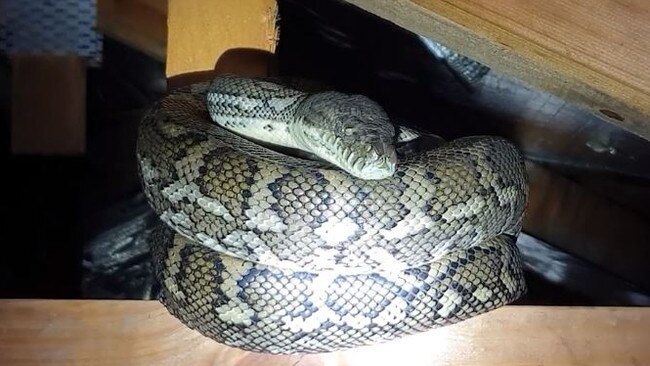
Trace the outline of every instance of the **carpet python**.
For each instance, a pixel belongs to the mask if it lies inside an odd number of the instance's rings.
[[[222,75],[210,83],[200,83],[175,90],[155,104],[143,119],[139,130],[137,155],[141,180],[147,199],[162,221],[151,242],[155,271],[162,288],[162,302],[181,322],[218,342],[248,350],[272,353],[308,353],[333,351],[378,343],[468,319],[518,299],[526,290],[516,241],[527,200],[527,184],[522,154],[508,141],[500,137],[472,136],[438,144],[408,129],[390,125],[383,109],[366,97],[336,93],[308,93],[273,81]]]

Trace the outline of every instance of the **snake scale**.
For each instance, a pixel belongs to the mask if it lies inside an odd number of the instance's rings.
[[[137,150],[140,176],[147,199],[163,222],[151,241],[155,270],[162,289],[162,301],[170,312],[188,326],[221,343],[248,350],[273,353],[305,353],[333,351],[382,342],[429,329],[455,323],[514,301],[526,291],[519,255],[515,245],[527,199],[527,184],[522,155],[509,141],[497,137],[471,136],[439,144],[428,144],[425,135],[407,137],[398,126],[384,126],[387,118],[379,106],[367,98],[336,93],[311,94],[266,80],[222,76],[209,83],[200,83],[175,90],[155,104],[140,125]],[[302,150],[307,143],[320,159],[311,159],[276,149],[280,145]],[[318,130],[323,124],[334,133]],[[408,148],[419,140],[419,149]],[[250,126],[248,138],[241,135]]]

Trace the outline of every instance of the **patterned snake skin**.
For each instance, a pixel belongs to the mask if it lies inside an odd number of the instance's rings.
[[[142,121],[138,141],[139,170],[147,198],[163,222],[152,243],[154,266],[162,288],[162,301],[171,313],[190,327],[219,342],[248,350],[275,353],[327,352],[376,343],[458,322],[516,300],[526,289],[515,243],[527,199],[527,187],[523,159],[517,149],[504,139],[492,137],[469,137],[430,147],[423,136],[409,142],[398,142],[396,172],[386,179],[363,180],[329,164],[283,154],[224,129],[211,121],[206,100],[209,86],[208,82],[177,90],[157,103]],[[224,108],[223,114],[278,112],[292,103],[277,97],[273,104],[251,88],[249,96],[256,108]],[[413,141],[420,141],[419,149],[408,148]]]

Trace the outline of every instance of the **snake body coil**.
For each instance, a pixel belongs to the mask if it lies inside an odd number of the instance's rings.
[[[326,163],[298,158],[275,151],[212,123],[206,105],[209,84],[197,84],[175,91],[156,104],[142,122],[138,140],[138,160],[141,177],[148,200],[164,222],[152,243],[154,266],[163,290],[162,300],[171,313],[192,328],[220,342],[249,350],[277,353],[322,352],[375,343],[461,321],[513,301],[526,291],[515,242],[526,203],[527,191],[523,158],[516,148],[504,139],[492,137],[469,137],[415,152],[398,145],[395,172],[385,179],[363,180]],[[217,119],[221,113],[255,121],[259,113],[266,113],[268,122],[302,97],[296,90],[276,88],[291,99],[261,93],[249,79],[230,79],[254,107],[242,108],[239,99],[233,108],[210,111]],[[376,139],[367,143],[383,149]],[[363,166],[351,158],[353,168]]]

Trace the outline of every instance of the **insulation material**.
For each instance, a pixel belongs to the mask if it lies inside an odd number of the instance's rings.
[[[11,55],[71,55],[80,56],[88,59],[93,63],[100,63],[102,54],[102,37],[95,31],[96,19],[96,0],[32,0],[28,1],[20,0],[2,0],[0,4],[0,50]]]

